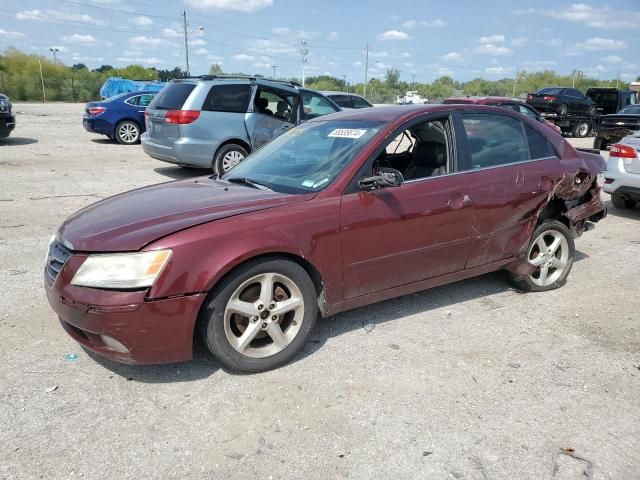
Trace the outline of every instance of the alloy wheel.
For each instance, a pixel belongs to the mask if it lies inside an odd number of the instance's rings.
[[[120,125],[118,129],[118,134],[122,141],[126,143],[133,143],[137,141],[139,134],[138,128],[134,125],[130,123],[125,123]]]
[[[242,283],[234,292],[227,303],[224,313],[224,328],[226,337],[232,347],[241,354],[253,358],[264,358],[272,356],[280,352],[290,345],[299,333],[304,319],[304,300],[300,289],[290,278],[278,273],[265,273],[253,277]]]
[[[527,261],[538,268],[530,275],[530,279],[536,286],[545,287],[551,285],[559,279],[563,274],[567,266],[569,259],[569,246],[567,240],[559,231],[553,230],[547,230],[540,234],[531,245],[528,254]]]

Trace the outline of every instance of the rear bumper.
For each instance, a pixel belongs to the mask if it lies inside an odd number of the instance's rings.
[[[166,162],[181,165],[203,168],[212,168],[213,157],[219,145],[219,142],[201,140],[188,138],[179,138],[169,145],[164,145],[156,143],[151,139],[147,132],[141,136],[141,141],[144,152],[153,158]]]
[[[627,172],[624,168],[622,159],[614,158],[610,157],[607,163],[607,169],[604,173],[605,182],[602,188],[605,192],[610,194],[617,193],[621,193],[622,189],[626,189],[632,193],[636,190],[640,190],[640,174]]]
[[[85,130],[91,133],[95,133],[109,136],[113,134],[114,127],[109,123],[105,121],[98,118],[88,117],[84,116],[83,119],[83,126]]]
[[[49,303],[57,315],[64,330],[75,340],[91,351],[115,361],[132,364],[148,364],[169,363],[190,360],[192,356],[193,334],[197,316],[205,295],[199,294],[159,300],[147,300],[145,291],[125,292],[101,290],[74,286],[70,284],[71,277],[69,263],[74,264],[82,260],[71,257],[51,286],[45,281],[45,289]]]

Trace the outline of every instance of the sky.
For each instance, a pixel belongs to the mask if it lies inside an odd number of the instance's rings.
[[[302,49],[307,48],[306,76],[331,75],[355,84],[364,80],[366,45],[369,45],[369,77],[383,78],[387,68],[398,68],[406,81],[429,82],[445,74],[462,81],[478,77],[496,79],[515,76],[516,71],[552,69],[565,75],[579,69],[590,77],[631,81],[640,75],[640,0],[617,0],[581,3],[542,0],[478,1],[393,1],[217,0],[1,0],[0,5],[0,50],[12,46],[26,52],[51,56],[50,48],[57,48],[58,60],[67,64],[84,63],[92,69],[106,63],[118,68],[133,63],[160,68],[185,67],[182,10],[187,12],[191,75],[207,73],[212,63],[219,63],[225,71],[272,76],[274,64],[278,78],[302,77]]]

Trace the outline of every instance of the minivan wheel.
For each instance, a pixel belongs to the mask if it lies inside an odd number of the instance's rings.
[[[236,270],[213,292],[199,319],[202,337],[212,354],[229,370],[240,372],[258,372],[276,368],[290,361],[304,346],[313,328],[318,312],[316,291],[312,281],[304,269],[293,261],[281,258],[246,263]]]
[[[245,159],[248,153],[243,147],[237,144],[228,144],[221,147],[216,153],[213,163],[213,172],[221,175],[225,173]]]
[[[135,122],[126,120],[121,122],[116,126],[115,133],[115,138],[118,143],[125,145],[131,145],[139,142],[140,138],[140,128]]]
[[[527,253],[527,261],[536,267],[533,273],[525,277],[519,277],[512,274],[510,279],[512,284],[521,290],[529,292],[540,291],[546,291],[558,288],[565,284],[574,261],[575,249],[573,238],[568,228],[561,222],[554,220],[547,220],[538,226],[534,232]]]
[[[627,199],[618,194],[614,193],[611,196],[612,203],[616,208],[625,209],[631,209],[635,207],[636,203],[635,200]]]

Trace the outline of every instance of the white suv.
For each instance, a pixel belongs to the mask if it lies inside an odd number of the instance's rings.
[[[607,164],[607,169],[604,174],[605,180],[603,187],[604,191],[611,194],[613,205],[618,208],[634,208],[640,201],[640,152],[640,131],[623,138],[619,143],[615,144],[610,147],[610,154]]]

